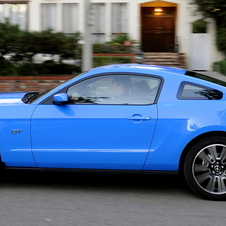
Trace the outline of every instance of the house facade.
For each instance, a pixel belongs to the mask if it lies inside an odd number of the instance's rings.
[[[193,22],[200,18],[199,14],[194,16],[195,6],[190,4],[190,0],[172,0],[164,1],[142,0],[90,0],[91,6],[90,5],[89,25],[91,30],[93,43],[99,43],[111,40],[118,34],[126,33],[129,34],[130,38],[138,42],[144,52],[170,52],[174,51],[186,54],[187,68],[195,70],[211,70],[213,62],[221,60],[225,57],[217,50],[215,43],[215,22],[211,19],[207,19],[207,33],[201,34],[192,34],[192,28]],[[0,1],[0,22],[4,22],[6,17],[11,23],[18,24],[23,29],[27,29],[31,31],[39,31],[51,28],[56,31],[60,31],[69,35],[75,32],[84,32],[84,24],[85,12],[84,8],[85,0],[32,0],[28,1],[10,0]]]

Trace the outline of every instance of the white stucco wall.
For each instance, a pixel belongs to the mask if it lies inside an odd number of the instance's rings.
[[[177,4],[176,30],[176,34],[180,47],[180,52],[185,53],[187,57],[187,65],[190,69],[191,53],[191,41],[190,39],[191,35],[192,23],[199,17],[194,15],[194,10],[193,6],[189,4],[190,0],[171,0],[167,2],[169,2]],[[105,3],[105,40],[108,41],[111,39],[111,3],[128,3],[128,32],[131,38],[135,40],[140,41],[141,37],[141,25],[140,4],[154,1],[142,0],[90,0],[91,3]],[[41,30],[41,16],[40,3],[57,3],[57,26],[56,30],[61,32],[62,28],[62,3],[78,3],[78,29],[82,34],[84,30],[84,0],[31,0],[29,3],[28,22],[29,20],[29,30],[33,31],[37,31]],[[213,21],[209,19],[208,28],[208,32],[210,36],[209,41],[209,55],[208,70],[212,70],[212,63],[219,60],[223,60],[223,55],[216,49],[215,40],[215,25]]]
[[[40,26],[41,21],[40,20],[40,1],[38,0],[33,0],[28,3],[29,4],[28,15],[28,29],[31,31],[40,31],[41,25]]]

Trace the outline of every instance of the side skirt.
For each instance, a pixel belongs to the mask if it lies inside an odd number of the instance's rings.
[[[152,174],[157,175],[161,174],[166,175],[177,175],[179,174],[178,171],[158,171],[140,170],[111,170],[93,169],[76,169],[52,168],[32,168],[14,167],[7,167],[4,169],[25,170],[36,170],[46,172],[67,172],[86,173],[103,173],[122,174]]]

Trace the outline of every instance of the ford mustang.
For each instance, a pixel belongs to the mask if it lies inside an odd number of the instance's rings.
[[[188,185],[192,190],[203,198],[215,200],[226,200],[226,82],[183,69],[137,64],[123,64],[121,65],[110,65],[91,69],[63,83],[59,86],[42,94],[36,92],[20,93],[0,93],[0,160],[3,168],[52,170],[56,169],[65,170],[93,170],[127,172],[150,172],[177,173],[183,175]]]

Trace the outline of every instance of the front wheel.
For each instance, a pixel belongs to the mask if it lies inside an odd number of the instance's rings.
[[[185,178],[188,184],[193,191],[199,195],[206,199],[217,200],[226,200],[226,138],[218,136],[209,137],[202,140],[192,147],[187,156],[185,160],[184,168],[184,172]]]

